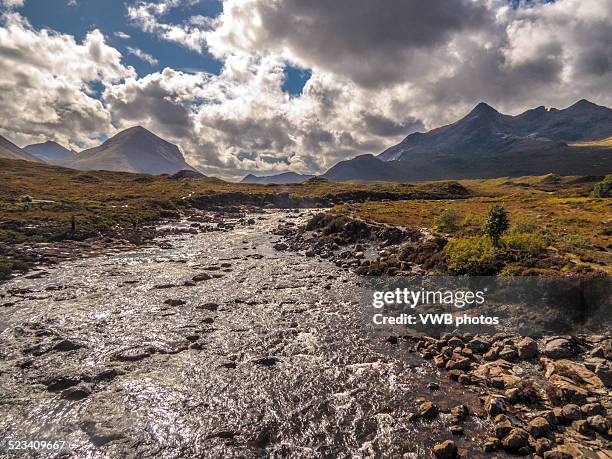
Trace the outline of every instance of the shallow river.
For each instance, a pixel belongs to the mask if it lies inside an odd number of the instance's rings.
[[[359,305],[354,300],[360,278],[327,262],[297,253],[275,251],[272,246],[279,238],[270,233],[282,219],[299,222],[305,217],[283,211],[254,215],[257,224],[227,231],[168,237],[169,245],[63,263],[37,279],[18,278],[0,286],[5,292],[0,313],[0,457],[14,457],[6,448],[8,440],[58,440],[66,443],[62,453],[38,452],[39,457],[87,457],[96,458],[155,457],[429,457],[433,443],[452,437],[448,430],[451,415],[443,415],[435,422],[405,420],[423,398],[437,402],[444,411],[458,402],[477,406],[475,394],[462,394],[462,387],[439,375],[423,360],[377,338],[368,338],[362,331]],[[465,423],[465,437],[454,437],[460,447],[469,448],[472,438],[483,441],[483,427],[477,419]],[[203,272],[213,277],[190,285],[182,285]],[[426,386],[436,380],[443,388],[432,393]],[[31,449],[20,454],[35,457]]]

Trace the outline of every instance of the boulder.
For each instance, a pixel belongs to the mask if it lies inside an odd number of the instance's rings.
[[[529,422],[528,427],[529,432],[535,439],[548,435],[550,428],[550,424],[545,418],[541,417],[536,417]]]
[[[558,338],[552,340],[547,343],[543,352],[547,357],[554,359],[561,359],[565,358],[570,357],[574,354],[574,348],[573,344],[570,340],[563,338]]]
[[[525,337],[519,341],[517,345],[518,354],[521,359],[529,359],[535,357],[538,353],[538,346],[536,341],[529,337]]]
[[[438,406],[429,401],[426,401],[421,404],[418,411],[419,416],[425,419],[430,420],[436,418],[439,412]]]
[[[503,447],[508,450],[513,451],[517,451],[524,446],[528,445],[529,439],[529,434],[524,430],[520,428],[513,428],[507,436],[503,438],[502,443]]]
[[[435,445],[433,448],[433,453],[436,458],[443,459],[452,459],[458,457],[458,449],[454,442],[450,440],[447,440]]]

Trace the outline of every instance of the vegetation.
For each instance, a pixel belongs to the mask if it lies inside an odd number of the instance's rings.
[[[501,236],[507,231],[510,226],[508,215],[507,211],[502,206],[496,205],[489,210],[483,230],[484,234],[490,238],[494,246],[498,247]]]
[[[599,198],[608,198],[612,197],[612,174],[609,174],[600,182],[595,186],[591,194],[592,197]]]
[[[460,228],[460,224],[462,219],[462,215],[456,211],[449,209],[445,209],[442,213],[437,216],[435,220],[435,230],[448,233],[454,233]]]
[[[485,256],[484,272],[493,266],[501,273],[519,274],[524,273],[570,272],[586,270],[605,271],[612,275],[612,199],[590,197],[594,185],[601,181],[602,177],[557,177],[555,181],[548,176],[459,181],[472,191],[472,196],[459,200],[416,200],[392,202],[371,202],[336,206],[332,211],[366,220],[391,224],[406,227],[418,227],[446,233],[451,236],[451,242],[457,239],[468,239],[449,246],[446,252],[453,268],[463,272],[461,265],[469,266],[475,258],[469,244],[482,248],[483,243],[480,238],[489,210],[496,205],[503,206],[508,214],[510,225],[507,233],[501,237],[494,259]],[[438,225],[447,219],[448,214],[453,215],[451,221],[459,225],[454,231],[443,231]],[[454,258],[448,256],[450,251]]]

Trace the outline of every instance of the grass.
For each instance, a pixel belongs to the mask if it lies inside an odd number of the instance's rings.
[[[16,243],[30,241],[50,241],[61,239],[69,230],[72,217],[76,219],[77,229],[83,237],[109,231],[116,228],[137,226],[163,218],[177,216],[179,211],[206,201],[205,197],[239,193],[252,197],[260,197],[285,195],[289,198],[311,200],[321,202],[363,199],[367,197],[395,199],[402,198],[439,198],[458,195],[466,191],[451,182],[442,182],[433,184],[351,183],[338,184],[322,180],[311,180],[303,184],[293,185],[263,185],[230,183],[217,179],[175,179],[171,177],[103,171],[83,172],[66,168],[15,160],[0,159],[0,243]],[[21,200],[24,195],[28,195],[35,200],[28,211],[24,211]],[[37,204],[37,200],[53,201]]]
[[[473,196],[466,199],[456,200],[411,200],[389,203],[373,202],[336,206],[332,211],[368,220],[402,226],[414,226],[442,232],[451,237],[468,237],[480,235],[487,211],[494,205],[502,205],[510,215],[511,233],[540,233],[549,244],[550,251],[567,257],[577,264],[583,264],[612,273],[612,240],[610,228],[612,220],[612,198],[589,198],[589,193],[600,178],[559,177],[544,176],[507,179],[475,180],[459,181],[473,192]],[[453,220],[452,231],[443,232],[444,226],[439,223],[447,220],[450,214]]]

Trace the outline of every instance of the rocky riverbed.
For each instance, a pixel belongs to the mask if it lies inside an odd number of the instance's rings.
[[[291,229],[305,225],[312,217],[308,211],[269,211],[221,215],[204,212],[168,226],[155,242],[85,259],[74,257],[0,285],[0,456],[14,456],[7,448],[9,440],[59,440],[66,443],[62,452],[22,450],[21,455],[43,457],[414,457],[473,457],[536,453],[545,457],[610,457],[609,337],[559,338],[530,342],[512,336],[416,338],[368,336],[364,331],[358,293],[363,281],[353,260],[370,257],[380,249],[366,242],[350,241],[352,254],[344,263],[335,255],[344,247],[300,248]]]

